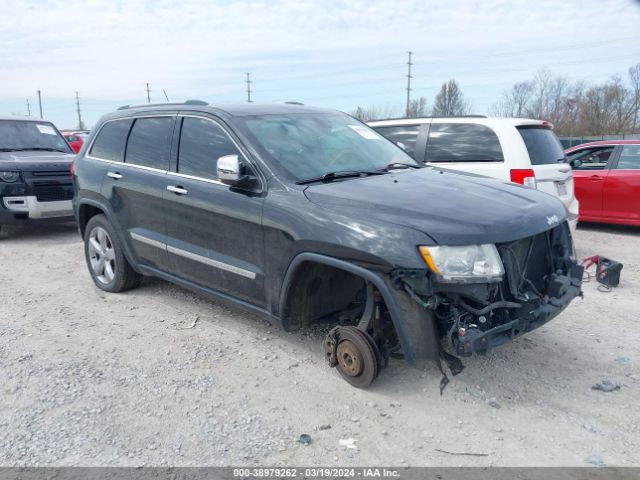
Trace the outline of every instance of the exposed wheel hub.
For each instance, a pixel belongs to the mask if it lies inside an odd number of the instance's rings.
[[[341,370],[350,376],[355,377],[362,373],[363,361],[359,350],[350,340],[344,340],[337,345],[337,360]]]
[[[339,326],[333,328],[326,337],[324,342],[325,354],[330,366],[337,368],[343,378],[352,385],[359,388],[364,388],[370,385],[377,376],[380,367],[372,339],[364,332],[353,326]]]

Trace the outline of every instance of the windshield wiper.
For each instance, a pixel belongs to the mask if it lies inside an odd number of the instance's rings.
[[[33,147],[31,148],[26,148],[20,149],[18,150],[25,151],[52,151],[64,153],[69,153],[68,151],[54,148],[50,147]]]
[[[17,151],[52,151],[64,153],[71,153],[69,151],[48,147],[32,147],[28,148],[0,148],[0,151],[8,152]]]
[[[387,173],[385,170],[373,170],[375,171],[367,170],[347,170],[343,171],[339,171],[331,172],[326,173],[319,177],[304,180],[296,182],[298,185],[302,185],[319,182],[330,182],[337,179],[349,178],[353,178],[366,176],[373,175],[379,175]]]
[[[383,171],[388,171],[394,169],[402,169],[413,168],[415,169],[424,168],[423,166],[411,164],[400,162],[392,162],[382,169],[380,170]]]

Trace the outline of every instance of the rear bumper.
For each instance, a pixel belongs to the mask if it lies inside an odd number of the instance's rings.
[[[19,224],[35,220],[51,220],[58,219],[65,221],[73,218],[73,209],[71,200],[41,202],[34,196],[7,196],[1,198],[0,207],[0,224]]]

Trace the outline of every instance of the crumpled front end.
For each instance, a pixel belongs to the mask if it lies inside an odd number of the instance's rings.
[[[460,356],[469,356],[474,352],[485,353],[490,349],[508,342],[543,325],[563,311],[575,297],[582,295],[581,286],[583,267],[577,264],[569,226],[566,222],[546,231],[523,239],[495,245],[505,271],[498,281],[483,283],[451,283],[443,281],[433,274],[410,277],[403,271],[401,276],[396,273],[395,285],[403,285],[417,301],[421,301],[434,316],[440,337]]]

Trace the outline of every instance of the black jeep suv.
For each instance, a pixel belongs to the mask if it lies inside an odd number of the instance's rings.
[[[290,331],[322,322],[333,326],[323,342],[327,359],[351,385],[368,387],[390,356],[402,356],[413,366],[433,358],[442,370],[447,363],[454,374],[463,368],[458,357],[486,351],[544,324],[563,310],[581,291],[582,268],[576,264],[565,209],[558,199],[535,190],[501,181],[436,170],[417,163],[391,142],[347,114],[295,105],[261,106],[255,104],[215,107],[196,100],[178,104],[123,108],[102,118],[75,162],[75,212],[85,244],[86,261],[95,284],[105,291],[118,292],[137,286],[142,275],[154,275],[218,299],[231,301]]]
[[[74,155],[70,146],[54,125],[46,121],[32,118],[0,117],[0,225],[19,225],[36,221],[73,221],[72,199],[73,195],[70,168]]]

